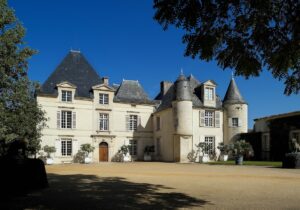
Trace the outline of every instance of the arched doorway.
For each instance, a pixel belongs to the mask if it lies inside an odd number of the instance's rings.
[[[99,161],[108,161],[108,144],[105,142],[101,142],[99,145]]]

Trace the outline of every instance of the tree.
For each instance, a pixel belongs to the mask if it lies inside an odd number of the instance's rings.
[[[154,0],[154,7],[156,11],[154,18],[162,25],[165,31],[170,24],[184,30],[183,41],[186,45],[185,55],[194,58],[198,57],[203,60],[209,61],[215,59],[220,67],[224,69],[231,68],[235,70],[235,75],[240,75],[248,78],[251,76],[259,76],[264,66],[270,71],[274,77],[280,80],[284,80],[285,86],[285,94],[289,95],[292,93],[298,94],[300,90],[300,0],[226,0],[222,1],[208,0]]]
[[[25,34],[25,30],[21,24],[14,15],[14,11],[9,7],[6,0],[0,0],[0,156],[5,155],[9,143],[15,139],[21,139],[27,142],[27,149],[29,153],[34,154],[40,149],[40,142],[41,130],[45,125],[45,120],[44,113],[39,107],[35,97],[35,92],[38,84],[30,81],[27,75],[28,67],[28,59],[37,52],[24,45],[23,38]]]

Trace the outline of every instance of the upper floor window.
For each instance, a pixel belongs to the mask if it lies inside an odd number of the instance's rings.
[[[136,156],[137,154],[137,140],[130,140],[129,143],[129,152],[131,156]]]
[[[109,129],[109,114],[104,113],[100,113],[99,120],[100,118],[99,122],[100,120],[99,124],[100,122],[99,127],[100,125],[100,131],[108,131]]]
[[[239,118],[232,118],[232,127],[238,127],[239,125]]]
[[[214,88],[209,87],[205,87],[205,91],[204,96],[205,94],[205,100],[214,100]]]
[[[138,121],[138,116],[136,115],[129,115],[129,130],[134,131],[138,130],[137,129]]]
[[[72,91],[70,91],[62,90],[61,95],[62,98],[61,99],[62,101],[67,102],[72,102]]]
[[[206,145],[204,153],[206,154],[213,155],[215,152],[215,137],[211,136],[207,136],[209,137],[205,137],[205,141],[204,141]]]
[[[161,125],[160,122],[160,117],[156,117],[156,129],[157,131],[160,130]]]
[[[62,110],[64,111],[58,111],[57,114],[57,128],[70,128],[68,129],[74,128],[72,129],[76,128],[76,112],[68,111]]]
[[[205,114],[205,127],[214,127],[214,111],[207,111],[206,109]]]
[[[99,96],[99,103],[102,104],[109,104],[109,95],[107,94],[100,93]]]
[[[62,139],[61,142],[61,155],[64,156],[71,156],[72,154],[72,140],[70,139]]]

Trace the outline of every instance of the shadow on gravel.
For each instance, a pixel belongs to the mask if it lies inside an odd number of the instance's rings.
[[[201,207],[210,202],[195,198],[183,193],[173,192],[168,192],[173,189],[160,185],[156,185],[144,183],[136,183],[130,182],[123,178],[117,177],[112,177],[100,178],[93,175],[84,175],[80,174],[74,175],[66,175],[48,174],[49,188],[41,191],[32,193],[26,196],[7,199],[5,202],[1,202],[0,209],[86,209],[171,209],[182,208]]]

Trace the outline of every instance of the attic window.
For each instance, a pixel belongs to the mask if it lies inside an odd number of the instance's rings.
[[[212,100],[210,101],[214,100],[214,88],[208,87],[206,87],[205,90],[205,100]]]
[[[62,90],[62,101],[67,102],[72,102],[72,91],[68,91]]]
[[[108,94],[104,94],[100,93],[99,96],[99,103],[102,104],[109,104],[109,102],[108,98],[109,98]]]

